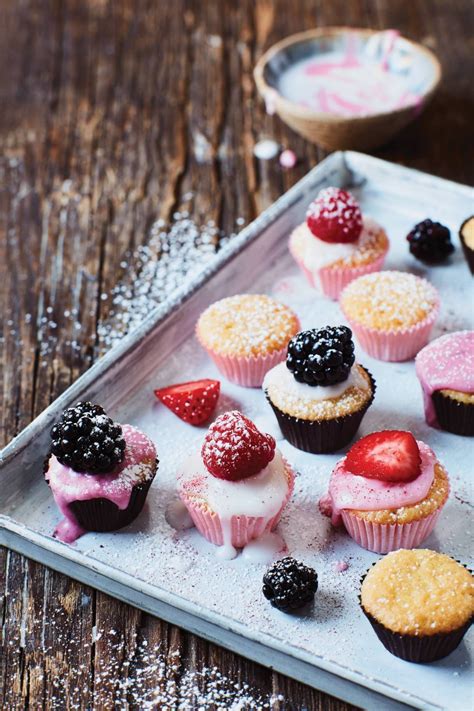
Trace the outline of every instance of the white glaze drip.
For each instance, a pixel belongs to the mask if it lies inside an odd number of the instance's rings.
[[[341,397],[345,391],[352,387],[356,387],[362,389],[369,389],[369,385],[360,372],[356,364],[352,366],[348,378],[343,382],[328,386],[311,386],[307,384],[296,381],[291,371],[287,368],[286,363],[281,363],[269,371],[265,377],[262,387],[266,390],[273,388],[279,392],[295,399],[305,402],[312,402],[326,400]]]

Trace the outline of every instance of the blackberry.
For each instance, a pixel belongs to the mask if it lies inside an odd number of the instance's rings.
[[[284,611],[294,610],[312,601],[317,590],[318,580],[316,571],[291,557],[285,557],[272,565],[266,572],[263,578],[263,594],[271,603],[275,607]]]
[[[418,260],[428,263],[434,264],[443,262],[447,257],[453,253],[455,248],[451,241],[449,229],[438,222],[434,222],[430,219],[425,219],[414,227],[407,236],[410,251]]]
[[[355,359],[351,330],[344,326],[332,327],[328,326],[319,330],[313,329],[301,332],[291,339],[288,345],[286,364],[297,381],[312,386],[328,386],[346,380]]]
[[[55,455],[59,462],[79,472],[85,472],[94,474],[111,472],[123,459],[126,444],[122,434],[121,426],[108,417],[102,407],[88,402],[80,402],[74,406],[64,411],[60,420],[51,428],[51,453]]]

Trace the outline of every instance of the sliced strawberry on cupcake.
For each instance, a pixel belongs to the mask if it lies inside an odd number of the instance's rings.
[[[363,215],[360,206],[355,198],[349,191],[334,187],[328,187],[320,192],[314,201],[309,205],[305,222],[298,226],[290,236],[289,247],[291,253],[312,286],[321,290],[327,296],[333,299],[338,299],[340,292],[350,281],[364,274],[380,270],[388,248],[388,238],[383,228],[370,218]]]
[[[449,481],[447,473],[430,448],[425,443],[416,440],[410,432],[395,430],[386,430],[368,435],[353,445],[346,457],[338,462],[331,476],[328,493],[319,502],[320,512],[330,517],[335,526],[343,524],[353,539],[364,548],[379,553],[386,553],[392,550],[417,547],[430,535],[449,494]]]
[[[208,541],[220,547],[219,556],[232,559],[237,553],[236,549],[243,547],[252,540],[275,528],[283,510],[291,495],[294,483],[294,472],[275,446],[275,441],[270,435],[260,432],[252,421],[237,410],[221,414],[209,428],[200,451],[192,455],[184,464],[178,479],[178,492],[197,528]]]
[[[181,419],[189,424],[196,426],[201,425],[209,419],[215,410],[220,392],[220,382],[216,380],[206,379],[195,381],[191,381],[154,390],[155,396],[168,408]]]

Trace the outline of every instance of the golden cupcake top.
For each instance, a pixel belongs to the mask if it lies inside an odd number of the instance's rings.
[[[391,553],[377,562],[370,570],[364,580],[361,589],[361,603],[365,611],[387,628],[396,633],[418,636],[449,632],[460,627],[470,620],[474,614],[474,579],[469,571],[449,556],[426,549],[406,550],[402,549]]]
[[[359,277],[348,285],[342,293],[340,301],[341,307],[348,317],[366,327],[384,331],[400,331],[419,324],[429,317],[438,306],[438,295],[436,289],[426,280],[409,273],[396,271],[383,271]]]
[[[463,242],[469,249],[474,250],[474,215],[465,221],[462,226],[460,232],[461,237]]]
[[[290,308],[266,295],[252,294],[245,294],[225,298],[209,306],[200,317],[197,324],[197,336],[203,345],[221,355],[248,357],[266,355],[286,348],[288,342],[299,330],[299,319]]]

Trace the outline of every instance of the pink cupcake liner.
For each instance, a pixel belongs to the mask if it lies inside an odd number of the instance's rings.
[[[246,387],[258,388],[261,387],[266,373],[285,359],[287,352],[287,346],[281,349],[264,356],[252,356],[248,357],[228,356],[221,355],[210,349],[202,343],[201,343],[212,359],[218,369],[224,376],[228,380],[241,386]]]
[[[387,253],[388,249],[370,263],[356,267],[344,267],[332,268],[327,266],[314,271],[308,269],[292,247],[291,238],[289,244],[289,251],[303,273],[309,283],[312,287],[322,291],[324,295],[333,300],[337,301],[343,289],[351,282],[358,277],[381,270]]]
[[[289,482],[288,493],[279,511],[272,517],[233,516],[230,521],[231,533],[231,545],[237,548],[242,548],[252,540],[262,536],[265,532],[273,530],[279,522],[281,515],[293,492],[295,475],[289,464],[285,460],[285,468]],[[180,495],[196,527],[202,536],[215,545],[222,546],[224,541],[222,522],[219,514],[212,510],[205,504],[181,491]]]
[[[398,331],[390,331],[384,332],[364,326],[354,320],[343,310],[344,314],[352,329],[362,349],[369,355],[379,360],[397,362],[411,360],[428,342],[431,331],[439,311],[439,300],[437,301],[428,317],[418,324],[409,328]]]
[[[341,512],[343,523],[348,533],[358,545],[372,552],[383,554],[402,548],[409,549],[419,546],[432,532],[442,509],[442,506],[436,511],[422,519],[411,523],[399,524],[379,524],[365,521],[347,510]]]

